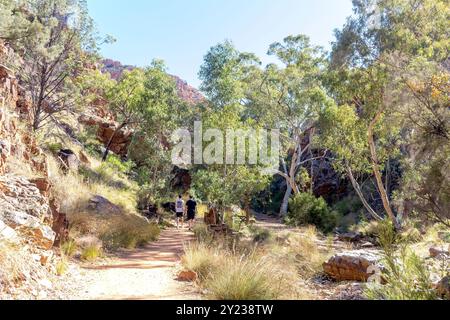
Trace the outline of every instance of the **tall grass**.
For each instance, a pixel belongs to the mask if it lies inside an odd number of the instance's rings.
[[[277,270],[274,265],[263,259],[258,259],[255,257],[248,257],[239,259],[238,257],[228,257],[224,262],[220,269],[212,273],[206,282],[210,298],[218,300],[273,300],[281,298],[286,288],[286,284],[280,276],[276,274]]]
[[[56,273],[58,276],[62,276],[63,275],[67,272],[68,268],[68,263],[67,258],[65,255],[61,255],[61,256],[60,260],[56,263],[55,267]]]
[[[109,250],[116,250],[120,248],[132,249],[141,246],[158,239],[160,232],[159,226],[155,223],[148,223],[145,219],[131,215],[129,216],[116,217],[109,222],[103,233],[101,233],[100,238],[103,242],[104,246]]]
[[[123,209],[124,212],[131,213],[135,213],[137,204],[137,185],[129,180],[121,172],[116,172],[112,166],[106,164],[102,164],[92,158],[93,168],[85,168],[80,169],[80,173],[76,172],[63,173],[57,160],[53,156],[49,156],[48,159],[50,180],[52,181],[54,195],[60,200],[62,211],[70,215],[86,211],[89,201],[93,195],[99,195],[109,199],[113,199],[114,203]]]
[[[185,247],[184,254],[182,258],[182,263],[185,268],[192,271],[196,272],[198,276],[200,281],[205,281],[212,273],[216,271],[223,266],[224,261],[228,258],[229,254],[225,251],[221,251],[218,247],[214,248],[204,243],[195,242],[189,244]]]
[[[212,243],[195,242],[188,245],[182,258],[182,263],[185,269],[197,272],[199,285],[207,290],[207,295],[210,299],[227,300],[268,300],[273,299],[306,297],[306,294],[299,295],[296,289],[296,281],[295,270],[283,261],[265,253],[253,245],[252,249],[240,243],[227,242],[223,240],[217,240]]]
[[[28,262],[28,258],[22,253],[16,245],[4,241],[0,241],[0,292],[8,288],[21,281],[23,273]]]
[[[77,249],[77,245],[75,241],[73,239],[69,239],[61,244],[61,251],[63,255],[69,257],[69,258],[73,257],[76,253]]]
[[[102,256],[102,248],[95,244],[91,244],[86,247],[82,249],[81,255],[81,259],[88,262],[92,262],[96,260],[98,258]]]

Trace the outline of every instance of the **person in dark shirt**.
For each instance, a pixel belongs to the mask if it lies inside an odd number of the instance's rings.
[[[189,226],[189,230],[192,230],[193,225],[195,222],[196,210],[197,204],[196,202],[190,194],[189,199],[186,203],[187,211],[187,221]]]

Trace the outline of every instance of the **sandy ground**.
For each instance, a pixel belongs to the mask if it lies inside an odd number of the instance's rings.
[[[120,253],[118,257],[105,262],[100,265],[84,266],[79,280],[83,283],[78,295],[73,299],[90,300],[195,300],[201,298],[193,284],[176,281],[176,272],[185,244],[193,239],[193,234],[184,229],[169,228],[163,231],[159,240],[140,249]]]

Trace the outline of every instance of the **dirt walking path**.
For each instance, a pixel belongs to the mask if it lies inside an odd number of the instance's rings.
[[[176,267],[183,252],[184,243],[193,240],[193,234],[184,229],[169,228],[163,231],[158,241],[136,250],[124,251],[118,257],[105,262],[100,265],[84,267],[80,280],[83,284],[80,294],[76,299],[91,300],[189,300],[201,299],[192,284],[177,282],[176,277]]]

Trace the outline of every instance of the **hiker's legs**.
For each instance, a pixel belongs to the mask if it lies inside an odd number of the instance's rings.
[[[176,218],[177,222],[177,229],[181,228],[180,227],[180,219],[183,226],[183,218],[178,212],[177,214],[177,220]]]

